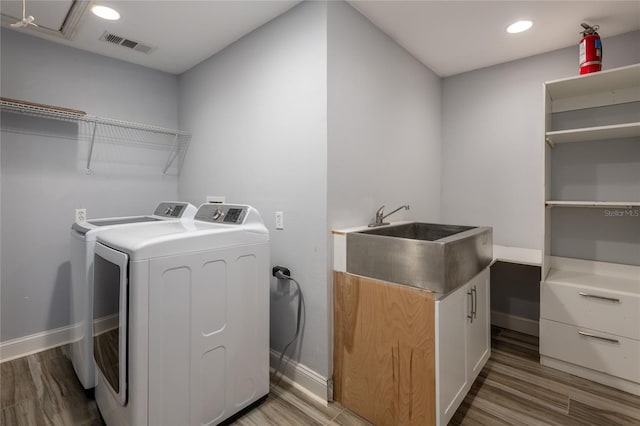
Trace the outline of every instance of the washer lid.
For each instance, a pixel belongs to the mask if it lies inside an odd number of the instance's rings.
[[[76,222],[72,224],[72,229],[79,233],[84,235],[91,230],[102,227],[107,226],[122,225],[126,224],[141,223],[159,221],[163,219],[148,216],[136,216],[132,217],[111,218],[91,220],[83,222]]]
[[[197,211],[196,207],[187,202],[169,202],[165,201],[160,203],[156,208],[153,215],[116,217],[96,219],[80,222],[76,222],[72,224],[72,229],[80,234],[85,235],[90,231],[99,229],[110,226],[116,226],[134,224],[149,222],[155,222],[163,220],[178,219],[193,219]]]
[[[169,221],[152,224],[142,224],[130,227],[116,227],[100,232],[97,237],[97,241],[111,248],[128,253],[132,261],[182,254],[248,244],[265,243],[269,241],[269,234],[256,210],[246,205],[246,214],[243,224],[212,223],[199,220],[189,221]]]

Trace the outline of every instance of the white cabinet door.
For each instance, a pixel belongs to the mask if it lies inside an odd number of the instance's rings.
[[[438,425],[447,425],[468,392],[490,355],[490,275],[488,267],[468,283],[436,302],[436,344],[437,348],[436,371],[437,392],[436,396]]]
[[[483,367],[490,354],[490,297],[489,270],[486,269],[475,277],[468,285],[468,289],[471,293],[470,300],[473,305],[473,318],[469,320],[469,330],[468,365],[470,377],[469,380],[473,382]]]
[[[465,285],[436,303],[437,333],[437,397],[438,415],[437,424],[446,426],[468,391],[467,332],[468,332],[467,317],[470,313],[470,297],[467,293],[468,285]]]

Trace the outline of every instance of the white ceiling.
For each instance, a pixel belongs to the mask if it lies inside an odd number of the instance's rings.
[[[32,27],[16,30],[81,49],[171,73],[179,74],[189,69],[255,29],[282,14],[297,4],[299,0],[186,1],[182,0],[166,1],[162,0],[146,1],[107,0],[103,1],[83,1],[89,5],[84,12],[70,41],[62,37],[43,33]],[[36,23],[49,21],[53,10],[61,4],[71,5],[71,0],[50,0],[44,1],[26,0],[26,15],[34,15]],[[98,40],[107,31],[154,48],[150,55]],[[117,21],[107,21],[92,15],[90,8],[94,3],[112,7],[120,12],[122,18]],[[2,0],[0,4],[0,12],[4,15],[17,12],[20,17],[22,12],[20,1]],[[6,27],[11,20],[3,19],[1,24]],[[57,24],[49,24],[51,28],[62,25],[62,20]]]
[[[601,25],[600,35],[606,37],[640,29],[640,0],[630,1],[488,1],[478,0],[456,1],[353,0],[348,2],[440,76],[447,76],[569,46],[577,46],[581,21]],[[46,28],[17,30],[92,52],[176,74],[182,73],[267,22],[295,6],[300,0],[204,0],[196,1],[164,0],[132,1],[77,1],[72,27],[60,32],[66,13],[73,2],[69,0],[27,1],[26,14],[35,16],[35,22]],[[146,54],[98,40],[105,30],[152,47],[152,53]],[[1,0],[2,26],[7,26],[17,18],[21,18],[21,1]],[[88,5],[103,4],[116,8],[123,17],[118,21],[106,21],[91,15]],[[529,19],[535,22],[531,31],[511,36],[505,32],[505,27],[517,19]]]
[[[352,5],[395,40],[440,76],[448,76],[570,46],[576,46],[576,65],[578,62],[578,43],[580,39],[581,22],[600,25],[599,35],[604,38],[640,29],[640,1],[482,1],[349,1]],[[535,22],[531,30],[518,34],[510,34],[505,31],[509,24],[524,18]],[[603,43],[603,57],[606,58],[606,43]]]

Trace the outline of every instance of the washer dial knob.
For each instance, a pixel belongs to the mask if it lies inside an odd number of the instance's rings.
[[[214,213],[212,217],[213,220],[216,221],[223,217],[224,215],[223,209],[219,207],[218,207]]]

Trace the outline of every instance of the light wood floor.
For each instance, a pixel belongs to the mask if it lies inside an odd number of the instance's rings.
[[[507,330],[495,328],[492,331],[492,355],[452,420],[450,425],[572,425],[589,426],[640,425],[640,397],[589,381],[539,364],[538,338]]]
[[[640,425],[640,397],[623,392],[539,365],[537,338],[506,330],[493,329],[492,356],[450,424],[455,425],[579,425],[609,426],[622,425]],[[64,347],[53,349],[23,358],[1,364],[1,408],[0,425],[103,425],[94,401],[86,396],[75,376]],[[333,402],[328,407],[315,403],[296,390],[284,384],[272,388],[270,395],[264,403],[235,421],[233,425],[345,425],[368,425],[369,423]]]

